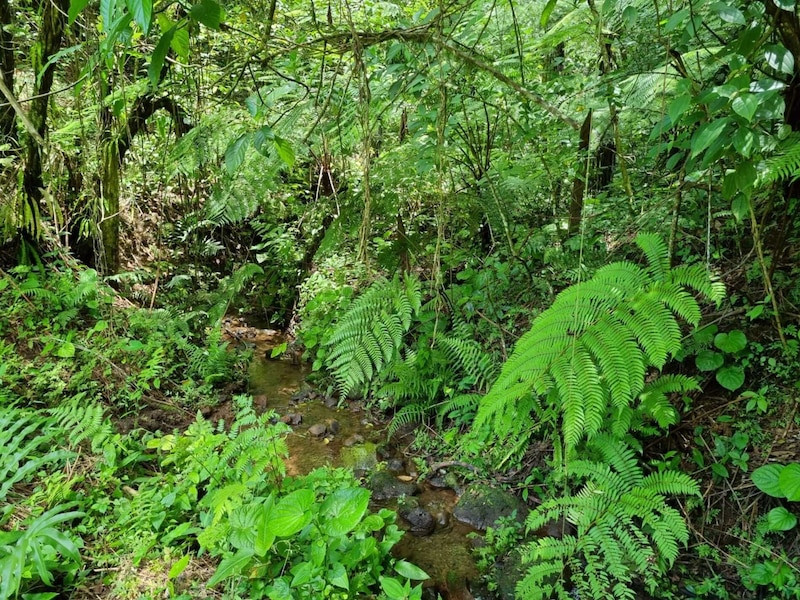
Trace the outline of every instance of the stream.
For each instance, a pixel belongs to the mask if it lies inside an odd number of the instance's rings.
[[[353,468],[357,476],[367,477],[380,461],[401,485],[415,484],[420,492],[414,496],[413,506],[421,508],[434,517],[435,523],[423,532],[411,533],[412,523],[398,516],[398,526],[407,532],[393,550],[395,557],[408,560],[425,570],[432,577],[425,584],[429,598],[436,598],[437,592],[446,600],[488,599],[486,595],[473,595],[468,587],[471,582],[477,583],[478,573],[471,552],[472,544],[468,534],[476,530],[451,516],[458,497],[453,488],[437,487],[419,478],[412,460],[387,440],[387,426],[356,403],[340,408],[333,399],[321,397],[304,382],[309,370],[288,360],[268,359],[267,344],[257,339],[247,340],[256,347],[250,370],[250,390],[257,411],[275,410],[294,430],[287,438],[289,456],[286,462],[287,475],[304,475],[316,468],[324,466]],[[402,509],[396,499],[373,499],[372,508]],[[399,510],[400,514],[408,516],[408,511]]]

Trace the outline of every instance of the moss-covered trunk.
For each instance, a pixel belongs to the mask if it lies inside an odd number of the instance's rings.
[[[2,79],[8,90],[13,90],[14,84],[15,59],[14,52],[14,42],[12,34],[13,16],[8,0],[0,0],[0,68],[2,72]],[[17,136],[16,117],[14,110],[9,102],[4,102],[0,109],[0,157],[8,156],[17,152],[18,140]],[[7,149],[2,148],[7,144]]]
[[[50,58],[60,49],[70,2],[66,0],[50,0],[42,3],[42,12],[39,33],[31,55],[33,72],[39,74],[38,85],[34,87],[34,93],[30,105],[28,117],[41,138],[46,139],[48,109],[55,70],[55,63],[49,63]],[[39,233],[39,203],[42,197],[42,189],[44,185],[42,170],[43,153],[45,149],[36,139],[29,135],[25,139],[25,150],[26,160],[23,178],[23,191],[24,199],[20,224],[24,233],[35,239]]]

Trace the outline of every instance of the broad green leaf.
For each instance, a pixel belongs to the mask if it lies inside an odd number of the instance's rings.
[[[191,8],[190,13],[191,18],[212,29],[218,30],[223,19],[223,12],[219,3],[214,0],[201,0]]]
[[[715,2],[710,8],[715,12],[716,12],[722,21],[738,25],[743,25],[746,23],[744,15],[739,9],[725,2]]]
[[[272,510],[272,518],[270,524],[270,528],[275,535],[281,537],[289,537],[303,529],[312,519],[311,508],[315,501],[314,491],[307,489],[300,489],[283,498]]]
[[[711,470],[713,474],[723,479],[729,478],[729,473],[726,467],[721,463],[712,463],[711,466]]]
[[[795,12],[795,4],[796,0],[774,0],[774,4],[779,8],[783,10],[791,12]]]
[[[756,147],[757,139],[755,134],[748,129],[740,128],[733,134],[733,143],[734,147],[738,153],[747,158],[751,157]]]
[[[341,563],[337,562],[329,569],[327,576],[329,582],[335,586],[349,591],[349,579],[346,571],[344,567]]]
[[[188,565],[191,558],[191,554],[187,554],[173,564],[169,571],[168,576],[168,580],[173,580],[180,576]]]
[[[745,92],[733,98],[731,105],[734,112],[743,118],[748,122],[751,122],[758,108],[759,103],[758,98],[755,94]]]
[[[730,391],[734,391],[740,388],[744,383],[745,377],[743,368],[739,366],[726,366],[718,370],[715,377],[718,383],[726,389]]]
[[[737,194],[731,204],[731,211],[737,222],[742,222],[749,215],[750,207],[750,198],[745,194]]]
[[[266,125],[255,131],[253,138],[253,145],[258,152],[264,155],[268,155],[268,149],[267,142],[273,142],[275,138],[275,134],[270,126]]]
[[[389,599],[390,600],[404,600],[406,597],[406,592],[404,586],[399,581],[394,578],[386,577],[381,576],[379,579],[381,587]]]
[[[384,527],[384,523],[383,519],[379,515],[371,514],[366,517],[361,523],[358,530],[373,532],[378,531]]]
[[[229,145],[225,152],[225,166],[229,173],[233,174],[241,165],[244,161],[248,147],[250,146],[252,136],[249,132],[241,135],[233,142]]]
[[[271,494],[264,503],[263,507],[259,510],[256,522],[255,551],[256,556],[263,557],[271,547],[275,539],[275,535],[270,526],[270,521],[274,502],[274,498]]]
[[[697,368],[701,371],[707,372],[708,371],[715,371],[724,364],[724,357],[720,353],[709,350],[703,350],[697,354],[695,361]]]
[[[151,56],[151,61],[148,70],[148,76],[154,88],[157,87],[160,81],[163,65],[172,40],[176,31],[176,26],[173,26],[162,35]]]
[[[776,507],[767,514],[767,520],[769,531],[787,531],[793,529],[797,523],[797,517],[793,514],[783,507]]]
[[[72,0],[69,7],[68,16],[68,23],[71,25],[75,20],[80,13],[88,4],[90,0]]]
[[[728,354],[734,354],[744,349],[747,345],[747,339],[744,333],[740,330],[731,330],[733,331],[720,333],[715,336],[714,343],[717,348]]]
[[[293,166],[295,159],[295,153],[289,141],[276,135],[273,141],[274,145],[281,160],[289,167]]]
[[[638,11],[635,6],[629,5],[623,10],[622,17],[624,22],[627,27],[631,27],[635,24],[638,17]]]
[[[241,550],[232,556],[222,560],[219,566],[214,574],[208,582],[206,587],[211,587],[224,580],[232,576],[238,575],[242,572],[252,559],[254,553],[250,550]]]
[[[542,28],[546,28],[550,17],[556,5],[557,0],[548,0],[548,1],[543,10],[540,19],[540,25]]]
[[[102,21],[103,31],[108,32],[111,28],[111,26],[115,19],[117,7],[117,0],[100,0],[100,14]]]
[[[674,99],[670,104],[668,108],[668,114],[673,124],[677,124],[680,118],[691,105],[692,98],[690,94],[682,94]]]
[[[153,4],[153,0],[126,0],[126,4],[134,20],[143,32],[146,35],[149,31],[152,18]]]
[[[323,532],[332,537],[341,536],[352,531],[361,520],[367,509],[370,495],[368,490],[358,487],[337,490],[324,501],[320,509],[320,516],[324,518],[320,526]]]
[[[189,33],[187,27],[181,27],[176,29],[175,33],[171,41],[170,45],[180,59],[185,61],[188,60],[189,54]]]
[[[790,463],[784,467],[779,475],[779,483],[781,491],[789,501],[800,501],[800,464],[796,463]]]
[[[794,70],[794,58],[791,52],[784,47],[779,45],[769,45],[765,51],[765,59],[769,66],[782,73],[789,74],[793,74]]]
[[[76,349],[73,343],[66,341],[60,346],[56,352],[56,355],[62,358],[69,358],[74,357]]]
[[[667,22],[664,28],[664,33],[668,33],[676,29],[681,26],[686,18],[689,17],[690,13],[688,8],[683,8],[673,14]]]
[[[700,154],[721,137],[723,132],[730,122],[730,117],[718,119],[705,124],[700,127],[695,134],[690,145],[692,152],[692,156],[696,156]]]
[[[738,165],[734,173],[733,178],[736,183],[737,188],[741,191],[746,191],[751,189],[754,185],[757,179],[757,172],[755,167],[751,161],[744,161]]]
[[[414,580],[422,580],[429,579],[429,576],[426,572],[415,565],[406,561],[400,560],[395,564],[395,569],[399,575]]]
[[[310,562],[301,562],[293,567],[290,571],[294,576],[291,582],[292,588],[297,588],[309,582],[314,574],[315,568]]]

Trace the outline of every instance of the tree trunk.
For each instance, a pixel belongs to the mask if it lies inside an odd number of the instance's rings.
[[[42,4],[42,15],[39,34],[32,53],[33,73],[40,73],[39,84],[34,90],[33,98],[30,103],[29,118],[41,138],[46,138],[48,109],[55,69],[55,63],[47,64],[52,55],[60,49],[70,0],[49,0]],[[43,150],[38,141],[29,135],[26,139],[26,162],[23,177],[23,186],[24,202],[21,226],[23,233],[35,240],[39,234],[39,205],[44,185],[42,174],[42,154]]]
[[[569,215],[568,233],[570,236],[574,235],[580,230],[588,170],[588,154],[592,124],[592,110],[589,110],[580,130],[580,137],[578,157],[575,175],[573,181],[572,196]]]
[[[6,87],[13,92],[15,67],[14,44],[13,36],[10,32],[13,18],[11,9],[7,0],[0,0],[0,65],[1,75]],[[10,149],[4,150],[0,147],[0,157],[6,157],[17,153],[18,141],[15,112],[9,101],[0,108],[0,146],[8,144]]]

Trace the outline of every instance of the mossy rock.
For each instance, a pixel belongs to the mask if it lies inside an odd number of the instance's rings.
[[[509,492],[482,484],[471,484],[464,492],[459,499],[454,510],[453,515],[457,520],[479,530],[485,531],[487,527],[492,526],[501,518],[510,516],[516,512],[516,518],[523,523],[528,511],[527,507]]]
[[[343,466],[351,468],[355,471],[368,471],[374,469],[377,464],[376,445],[371,442],[364,442],[366,443],[353,445],[348,447],[346,446],[341,449],[340,456]]]
[[[383,500],[415,495],[419,491],[417,487],[414,483],[400,481],[392,474],[386,471],[374,472],[367,482],[367,487],[371,490],[373,499],[378,500]]]

